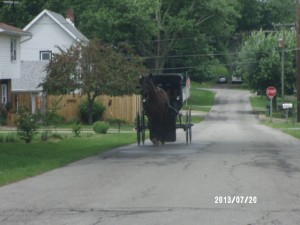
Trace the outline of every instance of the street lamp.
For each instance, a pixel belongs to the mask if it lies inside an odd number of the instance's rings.
[[[282,52],[281,61],[281,90],[282,104],[284,101],[284,52],[285,42],[283,38],[279,38],[281,39],[278,39],[278,44],[280,49],[281,47],[281,54]]]

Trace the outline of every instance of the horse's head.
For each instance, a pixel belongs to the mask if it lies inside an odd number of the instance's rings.
[[[150,76],[143,76],[140,78],[141,90],[142,94],[145,98],[149,98],[149,95],[153,94],[155,91],[155,86],[152,79],[152,74],[148,75]]]

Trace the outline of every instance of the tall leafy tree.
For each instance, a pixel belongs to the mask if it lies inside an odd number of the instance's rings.
[[[221,61],[227,61],[225,54],[221,54],[221,52],[227,51],[229,43],[229,38],[235,30],[236,24],[236,20],[239,16],[238,9],[238,2],[216,1],[194,1],[196,2],[192,11],[188,8],[187,21],[190,26],[185,26],[186,28],[182,32],[178,32],[173,48],[166,57],[166,62],[165,64],[167,68],[175,68],[175,71],[184,72],[188,72],[191,77],[195,80],[200,81],[206,80],[212,76],[211,70],[211,66]]]
[[[5,3],[7,4],[2,3],[2,7],[0,9],[0,21],[22,28],[26,25],[37,15],[43,10],[46,9],[44,8],[63,14],[61,15],[65,15],[67,8],[70,6],[67,1],[53,0],[19,0],[14,2],[14,4],[10,3]]]
[[[135,92],[140,73],[145,72],[142,62],[139,57],[135,56],[129,47],[125,46],[114,46],[97,40],[93,40],[88,43],[80,43],[71,47],[66,51],[61,50],[61,54],[55,54],[47,67],[47,75],[44,81],[40,84],[43,88],[45,92],[55,94],[65,94],[77,91],[87,95],[88,105],[89,123],[92,123],[92,110],[95,98],[98,96],[103,94],[116,96],[117,95],[131,94]]]
[[[155,56],[154,69],[158,74],[163,71],[166,63],[166,59],[170,54],[170,52],[176,50],[175,46],[181,46],[179,47],[188,46],[189,51],[197,54],[206,53],[200,50],[206,48],[207,41],[201,42],[204,33],[209,34],[216,34],[217,29],[211,29],[219,27],[223,35],[228,33],[234,30],[234,20],[238,15],[235,6],[236,6],[234,2],[225,0],[201,1],[193,0],[183,1],[161,0],[157,0],[155,7],[155,18],[156,28],[154,47],[152,51],[152,55]],[[192,67],[198,66],[193,59],[189,59],[189,63],[193,63]],[[194,48],[191,48],[190,43],[194,43]],[[188,51],[184,51],[185,55],[188,55]],[[199,51],[194,52],[195,48]],[[187,67],[191,66],[185,63]]]
[[[261,91],[263,94],[268,86],[275,86],[281,94],[281,60],[282,50],[278,44],[278,39],[282,38],[282,34],[275,32],[267,33],[261,30],[252,33],[243,43],[239,55],[238,68],[237,72],[241,77],[242,75],[251,89]],[[296,64],[295,57],[296,52],[295,49],[296,45],[295,40],[296,40],[294,31],[285,31],[285,46],[284,53],[285,57],[284,64],[284,72],[285,77],[284,80],[286,93],[292,93],[295,87],[295,72]]]
[[[264,29],[273,29],[275,24],[279,23],[283,24],[294,23],[295,21],[295,0],[287,0],[283,1],[279,0],[263,0],[262,16],[261,27]]]
[[[176,64],[180,61],[184,62],[184,65],[180,63],[177,67],[193,67],[202,68],[204,64],[195,63],[197,59],[184,59],[173,61],[172,55],[181,51],[183,55],[208,53],[209,46],[213,45],[217,48],[223,46],[220,41],[216,42],[203,34],[208,34],[212,35],[217,34],[227,35],[235,30],[236,18],[239,17],[237,3],[229,0],[189,0],[185,1],[163,0],[109,0],[111,1],[104,0],[100,2],[95,0],[90,2],[91,7],[82,14],[79,26],[90,37],[95,36],[100,37],[107,41],[115,43],[121,41],[127,41],[133,44],[138,51],[140,55],[144,57],[149,68],[153,69],[153,73],[160,73],[167,67]],[[198,62],[204,62],[210,58],[204,59],[198,59]]]
[[[290,23],[294,23],[295,19],[295,0],[284,0],[286,1],[278,0],[238,0],[240,3],[240,11],[241,17],[238,21],[238,25],[237,32],[250,32],[256,30],[263,29],[274,30],[274,24],[280,23],[285,24]]]
[[[234,1],[230,0],[125,0],[91,0],[87,2],[80,0],[18,0],[19,4],[14,6],[4,4],[0,5],[0,21],[8,23],[22,28],[27,24],[41,11],[46,8],[64,15],[67,9],[73,8],[75,12],[75,23],[77,28],[90,38],[96,37],[114,45],[122,42],[126,42],[133,46],[139,55],[143,57],[148,68],[157,73],[164,72],[187,72],[195,79],[199,81],[211,76],[212,71],[209,65],[225,64],[231,72],[234,68],[235,54],[241,41],[240,36],[261,28],[266,29],[274,29],[274,23],[294,23],[294,0],[238,0]]]
[[[239,32],[245,32],[250,31],[257,30],[261,29],[262,25],[261,23],[263,15],[262,16],[263,6],[263,2],[259,0],[239,0],[240,4],[240,12],[241,16],[238,21],[238,25],[237,30]]]

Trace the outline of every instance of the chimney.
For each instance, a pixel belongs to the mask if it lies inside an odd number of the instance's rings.
[[[75,19],[74,10],[72,9],[68,9],[70,10],[67,10],[66,16],[66,20],[73,26],[76,26],[74,25]]]

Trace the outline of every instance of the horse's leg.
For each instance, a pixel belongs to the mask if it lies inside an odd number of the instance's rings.
[[[155,146],[159,145],[158,144],[158,131],[157,126],[158,128],[158,123],[157,123],[158,121],[156,116],[152,116],[151,119],[151,124],[150,135],[150,139]]]
[[[153,122],[153,117],[152,116],[150,117],[149,115],[148,120],[149,120],[148,123],[150,134],[150,139],[153,144],[154,135],[153,124],[154,120]]]
[[[158,118],[157,123],[157,139],[158,143],[156,144],[160,145],[161,143],[161,138],[162,134],[161,129],[161,122],[160,118]]]
[[[165,131],[164,126],[164,114],[162,111],[162,113],[158,115],[157,120],[157,139],[159,143],[157,143],[163,145],[164,143],[164,129]]]
[[[163,145],[164,145],[165,141],[165,131],[164,126],[162,123],[160,127],[160,132],[159,136],[160,144]]]
[[[166,123],[167,118],[165,113],[163,113],[161,117],[161,121],[160,125],[161,123],[160,134],[161,132],[160,140],[162,145],[164,145],[165,141],[165,139],[166,133],[165,133],[167,129],[165,129]]]

